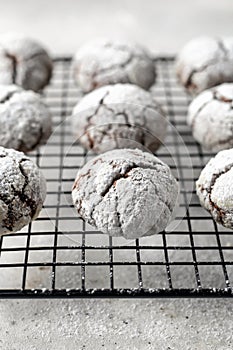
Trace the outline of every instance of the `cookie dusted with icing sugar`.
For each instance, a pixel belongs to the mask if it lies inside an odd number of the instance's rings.
[[[89,92],[99,87],[106,85],[120,83],[130,83],[135,84],[145,89],[149,89],[154,84],[156,75],[155,69],[155,65],[152,59],[144,48],[133,43],[117,41],[113,41],[106,39],[100,39],[88,43],[79,48],[75,55],[73,60],[74,76],[75,80],[84,92]]]
[[[196,183],[196,191],[199,198],[201,204],[205,209],[209,211],[215,221],[228,228],[233,229],[233,149],[230,149],[219,152],[215,157],[210,160],[202,171],[199,178]]]
[[[205,91],[198,95],[191,103],[188,110],[188,123],[191,127],[194,138],[206,149],[217,152],[217,151],[233,147],[233,83],[229,83],[220,85]]]
[[[47,85],[51,78],[53,65],[52,61],[47,52],[40,43],[32,39],[16,33],[8,33],[0,37],[0,84],[15,84],[20,86],[27,90],[39,91]]]
[[[178,56],[177,60],[176,69],[178,78],[182,85],[190,92],[196,94],[204,90],[225,82],[233,82],[233,37],[214,38],[210,37],[200,37],[192,40],[186,44]]]
[[[33,162],[33,161],[22,153],[11,149],[5,149],[0,146],[0,235],[18,231],[28,224],[38,216],[46,196],[46,182],[44,177],[38,168]]]
[[[84,146],[88,150],[92,149],[95,153],[99,153],[118,148],[140,148],[140,145],[153,152],[158,149],[163,142],[166,134],[167,120],[161,108],[149,92],[133,84],[118,84],[114,85],[109,85],[95,90],[87,95],[74,107],[71,120],[73,133],[78,142]]]
[[[0,85],[0,146],[8,148],[12,148],[20,151],[27,152],[31,151],[41,145],[46,143],[52,131],[52,121],[50,113],[46,105],[42,101],[40,95],[32,91],[27,91],[15,85]]]
[[[170,221],[177,201],[179,189],[177,181],[173,176],[168,166],[156,157],[147,152],[143,152],[140,150],[122,149],[107,152],[89,161],[79,172],[75,181],[72,192],[73,202],[75,207],[82,218],[102,232],[114,236],[122,236],[127,239],[131,239],[154,234],[163,231]]]

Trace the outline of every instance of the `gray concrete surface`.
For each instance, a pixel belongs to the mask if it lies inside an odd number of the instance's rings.
[[[169,300],[94,300],[14,301],[0,300],[0,349],[13,350],[56,349],[60,350],[67,349],[111,349],[208,350],[220,350],[233,349],[233,342],[232,300]],[[171,1],[145,0],[108,0],[96,1],[52,0],[48,1],[42,0],[7,1],[0,0],[0,33],[11,30],[27,33],[45,43],[54,54],[72,53],[83,42],[96,36],[126,37],[148,45],[155,52],[177,52],[184,43],[192,37],[200,34],[227,35],[232,34],[233,1],[227,0],[186,1],[182,0]]]
[[[232,337],[232,302],[221,300],[136,300],[132,301],[126,300],[104,300],[42,301],[35,300],[33,301],[12,301],[0,303],[0,312],[1,316],[0,327],[1,333],[0,348],[6,350],[36,350],[40,349],[65,350],[69,349],[82,350],[107,349],[126,350],[182,350],[229,350],[233,348]]]

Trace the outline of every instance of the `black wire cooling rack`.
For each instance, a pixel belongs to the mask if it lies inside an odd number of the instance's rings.
[[[157,154],[161,159],[170,165],[181,186],[180,207],[171,229],[154,236],[133,241],[127,241],[122,238],[111,238],[96,231],[77,216],[72,205],[70,191],[78,168],[83,165],[88,156],[81,147],[72,143],[72,135],[67,118],[71,113],[72,108],[82,94],[73,83],[70,58],[56,59],[53,80],[43,95],[51,110],[54,122],[54,133],[46,146],[30,155],[41,168],[47,179],[48,189],[46,202],[39,218],[17,234],[1,236],[0,247],[0,298],[99,297],[229,297],[233,295],[231,285],[233,281],[233,233],[217,225],[206,211],[200,206],[194,190],[194,184],[202,168],[213,154],[204,152],[193,139],[186,123],[187,107],[190,99],[176,81],[174,73],[174,59],[170,57],[157,57],[155,61],[158,73],[158,79],[151,91],[167,111],[171,123],[175,128],[170,127],[166,141],[166,147],[161,147]]]

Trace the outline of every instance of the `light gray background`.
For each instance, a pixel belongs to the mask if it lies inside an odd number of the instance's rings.
[[[2,300],[0,304],[0,349],[12,350],[45,349],[140,349],[174,350],[178,349],[219,350],[233,349],[232,338],[232,300],[101,300],[8,301]],[[150,0],[104,0],[100,1],[44,0],[4,1],[0,0],[0,33],[7,31],[17,31],[27,33],[45,43],[53,54],[72,54],[81,43],[96,36],[122,37],[135,40],[149,46],[155,52],[173,53],[179,50],[186,41],[193,37],[201,34],[222,35],[232,35],[233,23],[233,2],[229,0],[166,1]]]
[[[105,36],[127,38],[146,44],[155,52],[175,52],[180,49],[185,42],[194,36],[204,34],[217,35],[232,35],[233,2],[229,0],[197,0],[193,1],[177,0],[173,1],[163,0],[84,0],[26,0],[20,1],[14,0],[0,0],[0,33],[11,30],[23,32],[42,40],[54,53],[72,53],[80,44],[93,37]]]

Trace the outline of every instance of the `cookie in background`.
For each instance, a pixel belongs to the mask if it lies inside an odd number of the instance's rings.
[[[99,153],[119,148],[140,148],[154,152],[158,149],[165,139],[167,127],[167,119],[162,109],[150,92],[146,91],[138,86],[131,84],[116,84],[99,88],[84,96],[77,104],[74,108],[71,119],[72,126],[72,130],[76,140],[86,149],[94,152]]]
[[[27,153],[46,143],[52,131],[52,118],[47,106],[44,103],[40,95],[32,91],[24,90],[22,88],[15,85],[0,85],[0,146],[16,149]]]
[[[154,84],[156,76],[156,70],[154,62],[148,51],[143,47],[134,43],[125,41],[105,39],[96,39],[85,44],[78,49],[73,59],[73,68],[74,80],[84,92],[88,92],[105,85],[120,83],[129,83],[137,85],[147,90]]]
[[[228,228],[233,229],[233,195],[232,197],[233,189],[233,149],[230,149],[219,152],[215,157],[210,160],[202,171],[196,183],[196,191],[199,198],[201,204],[205,209],[209,211],[215,221],[220,224]]]
[[[202,36],[194,39],[187,43],[178,55],[177,59],[176,68],[177,76],[181,84],[191,93],[196,94],[204,90],[225,82],[233,82],[233,37],[215,37]]]
[[[207,90],[206,90],[199,94],[190,104],[188,110],[188,116],[187,121],[192,130],[193,137],[202,145],[204,149],[216,152],[233,147],[233,83],[226,83]]]
[[[22,87],[27,90],[40,91],[49,83],[52,73],[53,63],[47,51],[40,43],[33,39],[18,33],[7,33],[0,36],[0,84],[15,84]]]

